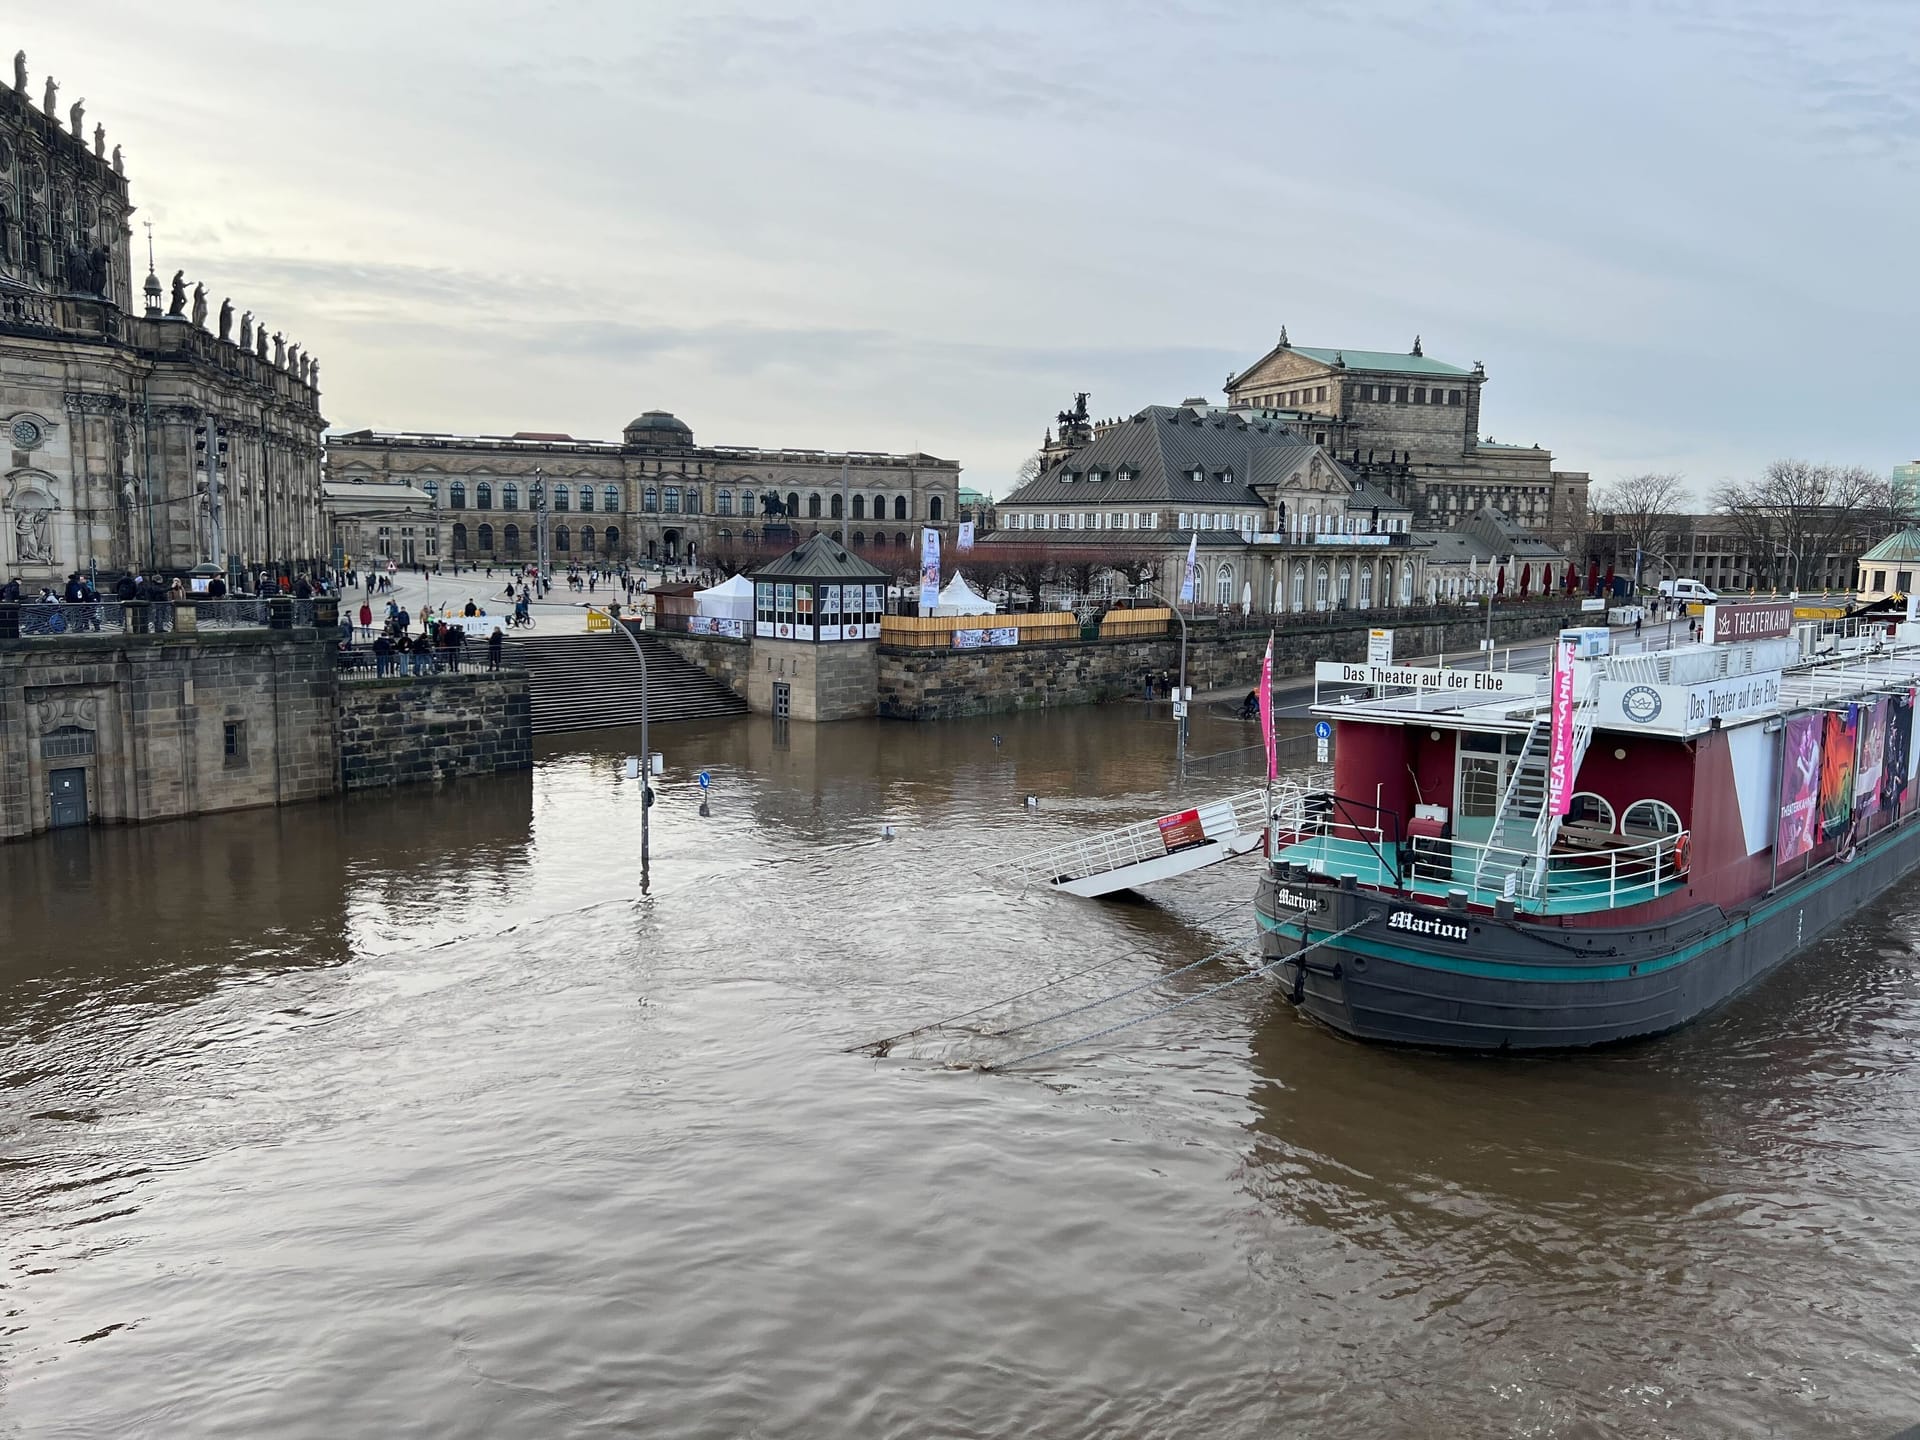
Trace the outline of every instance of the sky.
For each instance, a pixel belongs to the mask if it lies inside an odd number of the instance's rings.
[[[139,242],[150,219],[161,277],[181,268],[318,356],[332,426],[611,437],[643,409],[672,409],[703,443],[926,452],[960,461],[966,484],[1003,496],[1056,413],[1086,389],[1096,418],[1205,394],[1271,349],[1283,324],[1296,344],[1405,351],[1488,369],[1482,423],[1488,439],[1542,445],[1598,483],[1647,470],[1678,472],[1698,497],[1783,455],[1887,469],[1919,455],[1920,0],[1365,0],[728,4],[394,0],[93,0],[0,21],[0,50],[25,49],[36,99],[49,72],[125,152]]]

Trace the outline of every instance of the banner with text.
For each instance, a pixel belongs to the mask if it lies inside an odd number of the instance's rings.
[[[1576,644],[1571,641],[1556,642],[1551,699],[1551,743],[1549,765],[1549,812],[1557,816],[1568,815],[1573,788],[1574,740],[1574,668]]]
[[[1820,713],[1802,713],[1788,718],[1784,731],[1779,824],[1776,842],[1778,862],[1789,861],[1809,852],[1817,841],[1823,717]]]
[[[1315,672],[1316,682],[1455,693],[1465,697],[1531,697],[1538,694],[1543,677],[1515,672],[1450,669],[1421,666],[1381,666],[1357,663],[1316,661]]]
[[[1819,797],[1821,818],[1820,833],[1823,840],[1836,838],[1849,828],[1852,818],[1852,802],[1856,761],[1858,708],[1850,705],[1843,711],[1824,711],[1821,777]]]
[[[937,530],[927,527],[922,532],[919,609],[922,615],[930,615],[937,605],[940,587],[940,536]]]

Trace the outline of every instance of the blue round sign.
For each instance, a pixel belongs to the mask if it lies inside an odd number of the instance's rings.
[[[709,773],[703,770],[697,775],[697,782],[700,788],[704,790],[709,788],[710,784],[710,777]]]
[[[1322,720],[1316,723],[1314,732],[1317,739],[1327,739],[1331,737],[1332,730],[1330,722]]]

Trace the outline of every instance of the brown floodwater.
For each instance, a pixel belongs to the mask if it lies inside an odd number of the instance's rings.
[[[1172,808],[1168,723],[1121,706],[935,725],[791,726],[756,718],[656,730],[669,767],[653,817],[652,894],[638,897],[638,783],[621,778],[624,731],[546,740],[532,774],[179,824],[52,835],[0,851],[0,1437],[658,1437],[1881,1436],[1920,1419],[1920,898],[1907,886],[1725,1009],[1675,1036],[1589,1056],[1492,1060],[1364,1048],[1302,1021],[1260,980],[1012,1074],[956,1068],[1083,1032],[1238,973],[1230,956],[1111,1007],[1002,1039],[985,1034],[1158,976],[1252,937],[1253,860],[1211,868],[1123,904],[987,885],[979,866],[1084,829]],[[842,1049],[1101,962],[1108,968],[871,1058]],[[1205,720],[1197,750],[1247,743],[1238,724]],[[713,774],[712,815],[699,817],[692,772]]]

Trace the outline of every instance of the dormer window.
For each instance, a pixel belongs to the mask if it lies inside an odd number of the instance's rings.
[[[1097,468],[1092,468],[1087,473],[1087,479],[1088,483],[1101,483],[1105,478],[1104,473]]]
[[[1233,472],[1230,468],[1220,472],[1218,479],[1224,483],[1233,483]]]
[[[1121,466],[1117,472],[1117,479],[1123,483],[1131,481],[1137,478],[1137,472],[1129,466]]]
[[[1195,467],[1190,473],[1189,478],[1196,483],[1203,483],[1206,477],[1203,469],[1199,467]]]
[[[1075,472],[1069,468],[1061,472],[1060,478],[1063,483],[1073,483],[1077,477]]]

